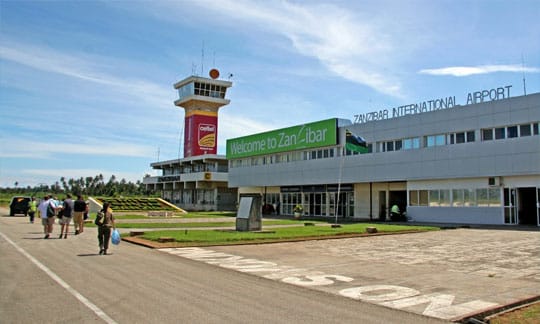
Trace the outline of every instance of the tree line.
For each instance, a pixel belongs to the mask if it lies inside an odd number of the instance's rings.
[[[1,193],[31,193],[35,192],[56,194],[63,193],[68,193],[97,196],[109,196],[107,197],[149,195],[154,193],[146,190],[146,186],[140,181],[135,182],[127,181],[123,178],[119,181],[114,174],[106,182],[102,174],[91,177],[82,177],[78,179],[68,178],[62,177],[52,185],[42,183],[33,187],[29,186],[25,187],[18,187],[17,181],[14,188],[0,188]]]

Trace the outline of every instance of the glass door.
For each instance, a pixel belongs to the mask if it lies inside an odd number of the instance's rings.
[[[329,211],[328,215],[334,217],[336,216],[341,217],[354,216],[354,193],[350,192],[339,192],[339,200],[337,192],[332,192],[328,194],[329,198]],[[352,205],[351,202],[351,195],[352,197]],[[350,206],[352,206],[352,211],[350,207]]]
[[[540,187],[538,187],[537,190],[536,200],[537,220],[537,226],[540,226]]]
[[[518,204],[517,201],[516,188],[504,188],[504,223],[506,224],[513,225],[518,224],[518,218],[517,208]]]
[[[321,193],[315,192],[317,193],[310,193],[305,195],[307,196],[306,203],[308,204],[309,208],[309,214],[315,216],[326,216],[326,197],[325,193]]]

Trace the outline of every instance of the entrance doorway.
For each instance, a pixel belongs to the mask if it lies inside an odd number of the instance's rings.
[[[326,193],[320,192],[313,193],[304,193],[304,202],[308,207],[308,211],[309,215],[316,216],[326,216]]]
[[[398,205],[399,209],[402,214],[406,212],[407,202],[407,191],[405,190],[400,190],[398,191],[390,191],[389,194],[389,208],[390,210],[394,204]]]
[[[539,218],[540,208],[538,204],[540,197],[540,188],[532,187],[525,187],[521,188],[504,188],[504,204],[505,224],[516,225],[531,225],[540,226],[540,222]]]
[[[517,188],[518,200],[518,217],[520,225],[538,225],[538,219],[537,196],[537,188],[533,187],[529,187],[525,188]]]
[[[379,191],[379,220],[381,221],[385,221],[386,219],[386,214],[388,210],[386,204],[386,191]]]

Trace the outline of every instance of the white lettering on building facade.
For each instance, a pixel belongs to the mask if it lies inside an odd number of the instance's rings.
[[[384,120],[408,115],[412,115],[444,109],[453,108],[461,105],[457,104],[455,96],[451,96],[395,107],[390,109],[386,109],[365,113],[358,114],[354,115],[354,123],[357,124],[373,121]],[[468,93],[466,101],[466,105],[475,104],[490,101],[494,101],[509,98],[511,85],[485,90]]]

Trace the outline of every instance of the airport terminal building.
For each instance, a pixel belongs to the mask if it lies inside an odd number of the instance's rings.
[[[264,202],[275,205],[281,214],[292,215],[294,206],[303,205],[303,214],[313,216],[381,220],[389,220],[389,208],[395,204],[406,210],[408,221],[443,223],[540,226],[540,93],[511,97],[509,86],[468,94],[466,104],[458,105],[454,96],[354,116],[354,121],[334,118],[227,140],[228,187],[238,189],[238,194],[262,194]],[[365,141],[365,153],[361,154],[345,148],[346,132],[357,135]]]

